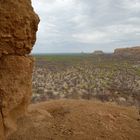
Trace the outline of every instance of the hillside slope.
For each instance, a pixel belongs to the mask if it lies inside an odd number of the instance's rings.
[[[57,101],[51,101],[33,105],[30,104],[28,114],[23,118],[18,121],[18,130],[13,135],[8,138],[8,140],[129,140],[140,140],[140,121],[138,120],[139,116],[138,115],[138,111],[134,108],[127,108],[118,106],[111,104],[96,102],[92,101],[74,100],[61,100]]]

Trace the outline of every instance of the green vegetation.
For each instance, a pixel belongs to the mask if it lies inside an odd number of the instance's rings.
[[[34,94],[33,101],[39,100],[58,99],[60,98],[85,99],[91,100],[96,98],[102,101],[108,101],[120,103],[125,102],[126,105],[134,105],[140,102],[140,70],[139,61],[135,59],[126,58],[122,58],[116,57],[110,54],[99,55],[85,54],[70,54],[68,55],[64,54],[62,55],[50,55],[36,56],[36,64],[33,77],[33,90]]]
[[[82,54],[79,53],[79,54],[76,53],[74,54],[46,54],[38,55],[40,54],[33,55],[36,59],[37,60],[46,60],[50,62],[51,60],[51,62],[54,61],[52,62],[57,61],[55,62],[60,61],[68,61],[66,62],[70,61],[74,61],[74,60],[78,61],[78,60],[83,58],[88,56],[85,54],[80,53]]]

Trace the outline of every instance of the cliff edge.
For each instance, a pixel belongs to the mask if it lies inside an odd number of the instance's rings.
[[[135,56],[140,56],[140,46],[136,46],[138,47],[125,48],[121,48],[115,49],[114,54],[114,55],[121,56],[127,56],[125,57],[130,56],[132,56],[130,57]]]

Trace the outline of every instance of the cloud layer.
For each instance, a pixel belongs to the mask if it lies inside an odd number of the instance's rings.
[[[33,7],[40,17],[41,21],[39,27],[38,35],[37,40],[35,47],[33,51],[35,53],[48,53],[69,52],[91,52],[95,50],[103,50],[107,52],[111,52],[114,48],[119,47],[135,46],[140,44],[140,0],[81,0],[32,0]]]

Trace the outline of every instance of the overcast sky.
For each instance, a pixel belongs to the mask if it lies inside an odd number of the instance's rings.
[[[125,47],[140,45],[140,0],[32,0],[33,7],[39,16],[41,20],[39,25],[39,29],[37,35],[37,41],[34,48],[33,53],[50,53],[71,52],[92,52],[95,50],[102,50],[106,52],[110,52],[114,50],[114,48]]]

